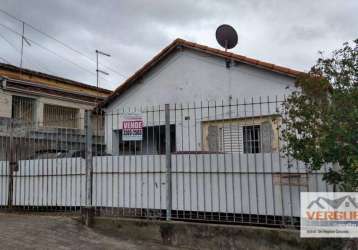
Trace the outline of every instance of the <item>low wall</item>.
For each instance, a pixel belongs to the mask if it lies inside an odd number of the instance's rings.
[[[293,249],[303,249],[310,250],[323,249],[327,250],[334,249],[342,249],[345,242],[340,239],[301,239],[299,236],[299,231],[294,230],[265,228],[246,226],[239,226],[207,224],[180,222],[152,221],[129,219],[123,219],[101,218],[96,217],[94,221],[94,230],[109,236],[129,240],[154,242],[166,245],[192,249],[236,249],[238,250],[243,249],[247,250],[251,249],[260,250],[282,249],[286,250]]]

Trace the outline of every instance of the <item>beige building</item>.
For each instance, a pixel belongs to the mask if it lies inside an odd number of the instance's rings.
[[[60,136],[61,133],[71,134],[73,138],[65,143],[70,143],[75,144],[82,140],[84,129],[84,115],[86,110],[91,110],[95,107],[97,103],[102,101],[113,92],[109,90],[43,73],[17,67],[9,64],[0,64],[0,125],[2,137],[2,141],[8,136],[10,123],[13,128],[14,136],[30,138],[37,140],[37,144],[44,140],[48,143],[50,135],[53,141],[63,141],[64,136],[61,138],[54,138],[54,135]],[[95,134],[100,135],[103,125],[103,120],[93,116],[93,122]],[[55,149],[59,146],[53,146]],[[101,141],[100,137],[97,141]]]
[[[83,129],[83,122],[80,121],[84,114],[85,110],[91,110],[99,102],[103,101],[112,91],[105,89],[66,79],[26,69],[21,69],[15,66],[6,64],[0,64],[0,115],[1,119],[12,118],[27,123],[38,123],[39,126],[73,128]],[[50,124],[55,121],[57,124]],[[73,122],[77,120],[80,122]]]

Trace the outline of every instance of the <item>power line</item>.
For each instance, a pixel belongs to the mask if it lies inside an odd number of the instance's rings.
[[[17,48],[4,36],[0,32],[0,37],[14,50],[19,54],[21,55],[21,51]],[[53,74],[53,72],[45,67],[46,66],[42,66],[38,63],[34,61],[36,60],[33,60],[35,63],[37,67],[41,68],[50,73]],[[9,64],[11,64],[10,62],[6,60]],[[29,61],[30,65],[32,64]]]
[[[82,52],[65,43],[50,35],[44,32],[30,24],[13,15],[2,9],[0,9],[0,13],[1,12],[10,17],[20,22],[24,23],[28,26],[34,30],[47,37],[53,40],[70,50],[80,55],[88,60],[93,63],[96,63],[95,60],[94,60]],[[110,67],[106,65],[101,65],[104,67],[120,76],[124,78],[128,78],[125,75]]]
[[[84,67],[78,64],[67,58],[60,55],[56,52],[52,50],[45,46],[44,46],[37,42],[32,39],[29,38],[25,36],[24,37],[25,38],[32,43],[54,55],[80,68],[90,74],[95,75],[96,75],[96,73],[91,71]],[[23,37],[20,33],[5,25],[0,23],[0,27],[1,26],[7,29],[17,35],[21,37]],[[105,80],[109,82],[109,80],[103,77],[101,77]]]
[[[0,57],[1,60],[8,64],[11,64],[9,61],[2,57]]]
[[[0,33],[0,37],[11,47],[15,50],[20,53],[20,51],[18,51],[18,50],[5,36],[4,37],[2,33]]]

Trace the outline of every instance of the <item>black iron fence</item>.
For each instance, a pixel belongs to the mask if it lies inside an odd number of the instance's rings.
[[[56,128],[56,122],[51,127],[34,124],[19,127],[13,126],[11,122],[2,129],[0,141],[1,150],[0,173],[0,206],[7,209],[46,211],[91,211],[97,216],[119,216],[174,220],[184,220],[231,223],[241,223],[287,226],[298,226],[300,214],[300,191],[329,191],[333,189],[322,180],[323,175],[331,166],[323,166],[320,171],[311,171],[309,167],[300,162],[285,156],[282,150],[283,142],[281,138],[282,122],[280,111],[283,100],[264,98],[257,99],[185,104],[177,104],[129,108],[123,107],[98,114],[87,112],[85,117],[76,118],[78,123],[84,122],[86,129]],[[93,116],[104,120],[104,125],[98,126],[93,125]]]

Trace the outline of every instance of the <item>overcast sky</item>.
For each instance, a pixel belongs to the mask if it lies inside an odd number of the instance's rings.
[[[233,52],[280,65],[306,71],[314,64],[320,50],[328,53],[339,46],[345,41],[350,41],[358,38],[358,0],[305,0],[287,1],[259,0],[233,1],[225,0],[217,1],[183,0],[178,1],[160,0],[109,0],[105,1],[91,0],[0,0],[0,8],[27,22],[95,60],[95,49],[99,49],[111,54],[110,58],[100,57],[100,63],[113,68],[116,72],[103,68],[111,74],[102,79],[99,86],[112,89],[118,86],[164,47],[178,37],[209,46],[219,48],[215,39],[215,29],[222,23],[230,24],[238,31],[239,43]],[[25,45],[24,66],[29,68],[95,85],[96,80],[94,63],[26,26],[24,35],[33,41],[31,47]],[[0,25],[0,61],[5,60],[19,66],[21,41],[19,36]],[[0,12],[0,23],[18,32],[22,31],[22,25]],[[38,45],[49,49],[54,52],[49,52]]]

